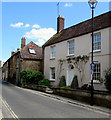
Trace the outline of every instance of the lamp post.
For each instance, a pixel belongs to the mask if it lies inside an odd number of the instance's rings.
[[[90,7],[92,10],[92,50],[91,55],[92,53],[91,58],[91,103],[89,104],[93,105],[94,104],[93,95],[93,75],[94,67],[93,54],[93,45],[94,37],[93,33],[94,29],[94,19],[93,21],[94,15],[94,8],[95,8],[97,4],[97,0],[89,0],[88,3]]]

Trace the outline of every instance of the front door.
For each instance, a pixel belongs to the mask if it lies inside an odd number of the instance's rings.
[[[70,64],[68,65],[67,76],[67,86],[70,86],[74,76],[74,68],[72,64]]]

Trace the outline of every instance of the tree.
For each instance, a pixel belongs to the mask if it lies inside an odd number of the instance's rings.
[[[107,90],[111,92],[111,68],[110,68],[106,70],[105,71],[105,85]]]
[[[77,75],[75,75],[71,84],[71,88],[78,88],[78,80]]]
[[[59,87],[67,86],[66,85],[66,81],[65,76],[61,76],[60,79],[59,83]]]

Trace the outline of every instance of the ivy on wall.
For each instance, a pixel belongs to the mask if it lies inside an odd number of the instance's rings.
[[[83,80],[84,74],[85,66],[89,59],[89,56],[85,55],[81,56],[80,55],[75,57],[70,57],[65,60],[64,59],[60,59],[58,62],[58,65],[57,74],[58,72],[57,76],[58,80],[59,80],[60,76],[61,78],[61,73],[63,69],[62,67],[65,61],[66,62],[67,60],[67,63],[71,63],[75,68],[77,68],[78,71],[80,75],[80,79],[82,84],[83,84]],[[58,82],[59,82],[59,81],[58,81]]]
[[[83,80],[84,74],[85,66],[89,59],[89,56],[85,55],[81,56],[80,55],[76,57],[68,58],[67,61],[68,63],[72,63],[73,64],[75,68],[77,68],[78,71],[80,75],[80,79],[82,84],[83,84]]]

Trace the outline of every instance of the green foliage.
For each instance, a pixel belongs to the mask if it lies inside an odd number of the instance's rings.
[[[24,70],[20,72],[20,76],[22,85],[33,84],[39,85],[38,84],[38,82],[43,79],[43,77],[42,73],[38,71]]]
[[[71,88],[78,88],[78,80],[77,75],[75,75],[71,84]]]
[[[101,78],[97,78],[97,81],[98,79],[100,83],[103,83],[104,81],[104,79],[100,77]]]
[[[63,32],[62,30],[61,33],[60,31],[57,35],[56,33],[52,39],[55,39],[59,37]]]
[[[66,86],[66,81],[65,76],[61,76],[59,84],[59,88],[60,87]]]
[[[61,86],[63,87],[59,87],[62,88],[70,88],[70,86]]]
[[[47,79],[42,79],[44,80],[40,80],[38,83],[38,85],[42,85],[50,87],[50,81]]]
[[[106,89],[110,91],[111,93],[111,68],[110,68],[106,70],[105,71],[105,83]]]

